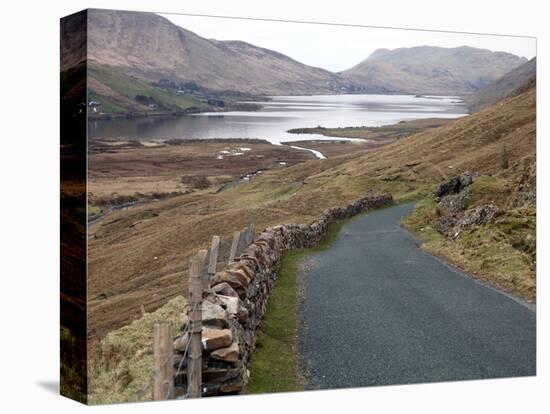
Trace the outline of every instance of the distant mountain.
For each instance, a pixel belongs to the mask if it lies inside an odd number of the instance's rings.
[[[190,31],[177,26],[165,18],[152,13],[104,10],[91,9],[88,14],[88,56],[90,61],[101,65],[115,67],[121,69],[126,73],[153,82],[165,79],[171,82],[193,82],[202,87],[221,91],[225,90],[251,94],[287,94],[328,93],[340,88],[341,79],[337,75],[326,70],[305,65],[277,52],[259,47],[240,41],[217,41],[203,38]]]
[[[364,88],[369,92],[376,93],[408,93],[431,94],[464,94],[474,92],[499,78],[511,70],[526,62],[526,59],[504,52],[496,52],[464,46],[455,48],[447,48],[428,46],[421,46],[412,48],[386,49],[378,49],[364,61],[341,74]]]
[[[472,112],[476,112],[506,97],[522,91],[524,89],[529,87],[531,83],[536,82],[536,57],[514,69],[495,81],[483,87],[477,92],[466,99],[466,101]]]
[[[67,72],[79,63],[87,72],[88,99],[93,112],[108,112],[192,111],[221,108],[241,109],[239,100],[256,95],[297,95],[310,94],[363,93],[467,94],[476,91],[524,63],[526,59],[507,53],[464,47],[450,49],[426,46],[391,50],[380,49],[356,66],[339,74],[303,64],[281,53],[240,41],[222,41],[204,38],[171,22],[165,18],[152,13],[90,9],[85,12],[63,19],[61,32],[64,40],[61,52],[61,70]],[[87,62],[82,59],[83,41],[87,49]]]

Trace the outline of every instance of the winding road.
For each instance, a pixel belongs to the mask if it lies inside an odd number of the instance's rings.
[[[304,296],[300,309],[300,352],[306,375],[306,389],[352,387],[536,375],[536,316],[533,308],[474,280],[419,249],[413,236],[400,226],[400,218],[410,212],[414,204],[402,204],[360,216],[347,224],[336,241],[328,250],[308,256],[301,264]]]

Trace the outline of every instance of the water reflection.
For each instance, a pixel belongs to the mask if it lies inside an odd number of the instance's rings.
[[[278,96],[262,103],[265,108],[256,112],[203,113],[191,116],[175,116],[125,119],[118,119],[107,121],[89,121],[89,138],[117,138],[147,140],[158,140],[196,138],[255,138],[266,139],[274,143],[311,138],[320,139],[320,136],[290,135],[286,131],[293,128],[312,127],[378,126],[391,124],[404,120],[435,117],[444,118],[453,118],[467,115],[467,109],[461,100],[455,96],[437,97],[416,97],[412,95],[322,95],[320,96]]]

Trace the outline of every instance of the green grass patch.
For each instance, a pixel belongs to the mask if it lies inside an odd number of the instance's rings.
[[[284,255],[276,284],[269,300],[267,312],[258,332],[257,348],[253,355],[250,368],[251,375],[250,380],[246,388],[246,394],[252,394],[299,391],[304,389],[303,379],[299,369],[299,358],[297,346],[297,316],[298,294],[298,280],[299,264],[302,258],[313,253],[325,250],[336,240],[341,230],[353,217],[333,224],[319,246],[309,249],[299,249],[288,252]]]
[[[137,95],[148,96],[167,110],[183,110],[192,107],[203,107],[206,105],[192,97],[185,95],[177,94],[155,86],[144,81],[131,76],[127,74],[122,70],[117,68],[92,64],[88,68],[88,75],[96,79],[122,95],[134,101]],[[101,109],[105,112],[121,112],[120,107],[124,112],[132,109],[127,108],[122,104],[116,103],[114,99],[111,99],[92,93],[91,96],[98,100],[104,105],[104,101],[108,106]]]
[[[116,101],[107,97],[99,95],[91,91],[88,91],[88,101],[97,101],[101,102],[101,112],[110,113],[120,113],[128,111],[128,108],[125,107],[116,103]],[[89,110],[91,114],[94,110]]]
[[[436,207],[437,205],[435,201],[432,197],[425,197],[417,202],[412,212],[407,216],[402,219],[401,224],[406,228],[414,233],[418,236],[422,243],[433,243],[442,242],[445,238],[435,229],[434,225],[437,218]]]
[[[370,178],[366,180],[365,187],[372,191],[379,193],[388,193],[392,194],[395,203],[403,203],[417,200],[432,192],[434,185],[430,182],[414,181],[403,179],[400,176],[395,179],[386,177],[385,179],[372,179]]]
[[[94,205],[88,204],[88,210],[87,208],[88,214],[89,215],[95,215],[99,214],[103,211],[101,207]]]
[[[503,178],[494,176],[482,175],[475,180],[471,187],[470,200],[469,204],[472,206],[489,202],[493,202],[497,204],[504,204],[509,197],[512,190],[512,187],[509,181]]]

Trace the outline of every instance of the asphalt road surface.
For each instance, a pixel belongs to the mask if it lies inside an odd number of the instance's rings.
[[[345,226],[336,242],[326,251],[311,255],[302,262],[304,298],[300,308],[300,343],[302,362],[306,371],[306,388],[318,389],[508,377],[536,375],[536,317],[534,309],[472,279],[419,249],[414,238],[399,225],[400,218],[410,212],[414,204],[403,204],[358,217]]]

